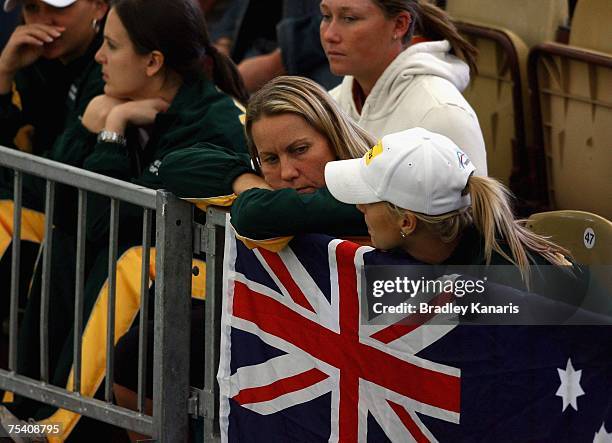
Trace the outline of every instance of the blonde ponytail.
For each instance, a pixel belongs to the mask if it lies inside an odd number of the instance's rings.
[[[541,256],[553,265],[561,266],[570,264],[565,257],[570,257],[570,252],[545,238],[527,229],[524,225],[524,221],[515,220],[514,214],[510,204],[512,196],[509,190],[503,184],[492,178],[488,177],[470,176],[465,190],[471,194],[471,206],[445,214],[433,216],[409,211],[431,232],[438,236],[442,242],[447,243],[453,242],[467,228],[473,225],[480,232],[484,242],[484,254],[486,265],[490,264],[494,251],[512,263],[516,265],[528,290],[530,289],[530,255],[533,253]],[[390,211],[401,218],[407,211],[388,202]],[[500,244],[500,240],[504,242],[510,251],[509,255]]]
[[[491,262],[492,251],[496,252],[518,267],[528,289],[530,280],[529,259],[530,252],[543,256],[549,263],[556,265],[564,265],[569,264],[564,257],[570,255],[569,251],[524,227],[524,223],[516,220],[509,202],[511,197],[510,191],[498,181],[489,177],[480,177],[472,176],[468,181],[468,188],[472,202],[472,211],[473,223],[480,232],[484,240],[484,251],[487,264]],[[497,240],[502,238],[510,250],[511,256],[505,253]]]

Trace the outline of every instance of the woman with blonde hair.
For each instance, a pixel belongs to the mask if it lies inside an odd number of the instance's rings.
[[[240,178],[234,182],[234,191],[240,195],[232,207],[232,223],[239,233],[250,238],[265,238],[311,232],[321,232],[333,235],[361,235],[365,233],[362,214],[356,214],[350,206],[338,204],[325,187],[324,170],[326,163],[333,160],[354,158],[362,155],[372,143],[372,137],[345,116],[325,91],[315,83],[307,79],[298,77],[280,77],[268,83],[250,99],[245,122],[248,146],[255,166],[271,189],[243,189]]]
[[[175,163],[190,164],[189,181],[210,181],[210,174],[221,175],[238,197],[232,204],[232,224],[240,235],[254,239],[263,239],[309,232],[320,232],[332,235],[362,235],[366,233],[363,217],[353,206],[340,203],[330,195],[325,187],[324,168],[329,161],[361,157],[374,142],[373,138],[345,115],[325,90],[312,80],[295,76],[280,76],[265,85],[250,98],[245,117],[245,127],[250,158],[228,151],[222,160],[216,152],[209,160],[206,155],[192,156],[189,149],[169,155],[160,169],[161,176]],[[203,188],[197,196],[208,197],[213,196]]]
[[[333,73],[345,76],[342,83],[330,92],[342,109],[362,127],[379,138],[391,133],[414,127],[422,127],[449,137],[469,155],[476,167],[476,175],[487,176],[486,152],[481,129],[475,112],[461,94],[470,81],[470,70],[475,71],[476,49],[460,35],[447,14],[442,10],[422,0],[321,0],[322,19],[320,30],[321,41]]]
[[[414,128],[386,136],[361,159],[334,162],[327,165],[325,176],[330,192],[340,201],[356,205],[364,214],[373,245],[379,249],[390,250],[397,249],[424,263],[458,265],[514,265],[520,274],[525,290],[533,288],[535,276],[530,272],[530,265],[571,265],[567,258],[569,251],[530,231],[514,218],[509,199],[509,191],[499,182],[491,178],[474,176],[475,167],[465,153],[448,138],[421,128]],[[573,273],[563,273],[570,279]]]

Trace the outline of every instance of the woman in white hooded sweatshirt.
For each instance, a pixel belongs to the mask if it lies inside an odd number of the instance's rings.
[[[322,44],[334,74],[345,76],[342,83],[330,92],[338,103],[360,126],[378,138],[391,133],[415,127],[421,127],[446,136],[456,143],[472,160],[476,168],[475,175],[487,176],[485,144],[476,114],[460,92],[469,84],[470,69],[475,70],[476,49],[460,36],[446,13],[435,6],[414,0],[321,0],[322,19],[320,31]]]

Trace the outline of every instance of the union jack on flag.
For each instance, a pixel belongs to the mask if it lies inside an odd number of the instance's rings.
[[[567,340],[560,327],[421,325],[361,325],[360,309],[364,309],[360,288],[361,268],[367,264],[414,264],[405,257],[400,258],[346,241],[319,235],[298,236],[279,254],[260,249],[249,250],[229,232],[226,239],[220,366],[218,376],[221,394],[220,421],[223,442],[310,442],[559,441],[610,441],[612,437],[612,338],[593,330],[598,327],[575,327]]]

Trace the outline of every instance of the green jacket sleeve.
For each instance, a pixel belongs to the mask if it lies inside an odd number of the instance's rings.
[[[130,181],[132,169],[129,154],[129,148],[116,143],[102,142],[96,142],[92,152],[83,162],[83,168],[87,170],[125,181]]]
[[[159,174],[166,188],[179,197],[212,197],[233,194],[232,184],[239,175],[246,173],[254,173],[250,166],[248,155],[234,152],[226,148],[209,143],[200,143],[192,147],[172,152],[165,157],[159,169]]]
[[[357,210],[355,206],[342,203],[336,200],[327,189],[323,188],[312,194],[300,194],[292,189],[286,189],[273,191],[261,189],[251,189],[241,194],[234,203],[231,210],[231,216],[232,224],[240,235],[254,239],[263,239],[305,233],[323,233],[335,236],[367,235],[367,229],[362,213]]]
[[[238,175],[252,171],[249,165],[247,155],[233,152],[229,149],[209,143],[199,143],[191,147],[182,149],[169,153],[163,158],[159,167],[160,188],[166,189],[180,197],[209,197],[232,194],[232,182]],[[130,164],[127,148],[111,143],[97,143],[92,154],[86,159],[84,167],[93,171],[127,181],[131,178]],[[108,199],[95,195],[90,195],[88,202],[88,236],[91,241],[99,240],[107,232],[109,212]],[[129,205],[122,205],[121,220],[131,218],[135,220],[140,217],[142,210]],[[123,227],[129,223],[120,222]]]
[[[236,150],[243,149],[244,132],[238,117],[240,113],[229,97],[223,94],[208,80],[202,79],[194,82],[187,82],[182,85],[168,110],[157,115],[153,124],[147,130],[146,138],[137,128],[129,126],[126,134],[127,148],[113,143],[96,143],[83,163],[84,169],[153,189],[166,189],[178,195],[197,196],[208,189],[209,195],[228,194],[228,176],[219,181],[219,173],[227,174],[224,158],[215,158],[214,152],[221,151],[217,144]],[[89,198],[88,236],[90,240],[102,238],[108,230],[109,199]],[[124,222],[123,209],[121,216],[121,226],[134,222]],[[212,178],[207,179],[204,173],[212,173]],[[180,162],[189,160],[185,166]],[[206,156],[205,151],[214,151]],[[212,160],[213,167],[208,166]],[[172,154],[188,150],[180,154]]]

